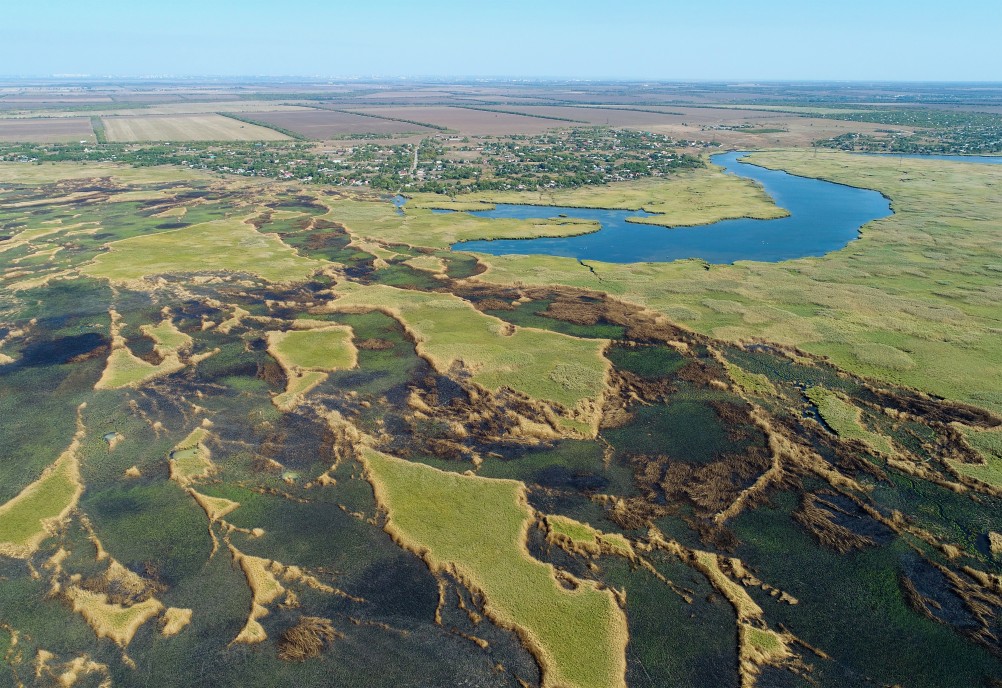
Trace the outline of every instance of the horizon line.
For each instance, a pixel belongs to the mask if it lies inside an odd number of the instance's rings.
[[[199,80],[227,81],[231,82],[273,80],[299,80],[303,82],[421,82],[425,81],[459,83],[474,81],[493,82],[572,83],[635,83],[678,84],[704,83],[736,86],[762,84],[840,84],[989,85],[1002,87],[1002,80],[952,79],[820,78],[745,77],[636,77],[488,75],[329,75],[280,74],[276,75],[248,74],[235,75],[217,74],[186,74],[98,75],[78,73],[57,73],[41,75],[0,74],[0,80],[27,81],[49,81],[53,80],[84,82]]]

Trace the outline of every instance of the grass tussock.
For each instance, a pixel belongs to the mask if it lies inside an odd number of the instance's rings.
[[[109,312],[111,320],[111,329],[112,349],[101,377],[95,385],[95,389],[118,389],[137,386],[145,382],[182,370],[187,365],[180,359],[180,352],[190,347],[191,338],[177,330],[170,320],[166,319],[158,326],[143,326],[142,331],[154,340],[155,350],[162,358],[160,363],[154,364],[135,356],[129,348],[126,339],[121,336],[121,316],[112,308]]]
[[[357,365],[357,351],[352,341],[353,333],[351,328],[346,326],[328,326],[314,329],[279,332],[269,332],[267,336],[269,353],[276,359],[287,373],[298,370],[327,371],[343,370],[353,368]]]
[[[739,366],[728,361],[724,361],[725,367],[729,376],[733,382],[746,392],[756,396],[773,397],[779,396],[778,392],[775,387],[766,375],[758,373],[752,373],[747,371]]]
[[[93,676],[88,685],[95,681],[98,688],[109,688],[113,685],[109,665],[97,661],[84,653],[64,662],[56,661],[56,657],[53,653],[40,649],[36,654],[34,665],[36,680],[43,681],[42,685],[60,686],[60,688],[72,688],[80,681],[88,677]],[[12,666],[18,663],[8,656],[8,663]]]
[[[140,327],[141,332],[154,340],[154,351],[163,358],[172,354],[176,354],[191,347],[193,343],[192,338],[179,330],[172,320],[166,318],[157,326],[145,325]]]
[[[136,356],[126,347],[113,348],[109,356],[103,375],[95,385],[95,389],[119,389],[127,387],[134,387],[148,381],[182,370],[185,366],[176,355],[168,356],[159,364],[152,364]]]
[[[231,545],[230,550],[234,561],[240,565],[252,594],[252,605],[245,626],[233,641],[234,643],[251,644],[262,642],[267,639],[267,634],[259,620],[268,614],[267,605],[279,598],[285,590],[271,569],[271,561],[263,558],[246,555]]]
[[[161,634],[165,637],[170,637],[176,635],[188,625],[189,625],[193,614],[193,610],[185,608],[172,608],[165,609],[162,618]]]
[[[157,599],[151,598],[128,607],[115,603],[109,603],[106,594],[89,591],[75,586],[69,586],[65,593],[71,602],[75,612],[81,614],[99,638],[109,638],[123,648],[128,646],[135,634],[142,625],[159,614],[165,608]]]
[[[949,461],[950,466],[960,474],[977,480],[996,488],[1002,489],[1002,430],[977,430],[965,428],[963,432],[966,440],[983,459],[983,463],[967,463],[956,461]]]
[[[345,636],[336,630],[329,619],[319,617],[303,616],[296,625],[286,630],[282,635],[277,645],[278,656],[282,661],[299,662],[320,656],[325,648],[335,640]]]
[[[221,519],[239,507],[240,503],[220,497],[212,497],[190,490],[190,492],[197,503],[202,507],[210,521],[214,522]]]

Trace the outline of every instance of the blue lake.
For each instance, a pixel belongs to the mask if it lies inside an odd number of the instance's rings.
[[[725,220],[709,225],[670,228],[629,222],[629,218],[651,216],[643,211],[633,211],[499,204],[494,210],[472,211],[473,215],[490,218],[543,219],[561,216],[594,220],[602,225],[598,232],[573,237],[459,242],[452,249],[497,255],[512,254],[542,254],[616,263],[665,262],[687,258],[698,258],[714,264],[725,264],[740,260],[774,262],[809,256],[820,256],[843,247],[859,235],[859,230],[864,224],[891,214],[889,201],[879,193],[767,169],[739,161],[745,152],[715,154],[711,159],[728,173],[752,179],[760,183],[779,206],[791,212],[789,217],[770,220],[742,219]]]

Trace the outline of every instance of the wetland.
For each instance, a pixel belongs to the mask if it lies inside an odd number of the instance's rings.
[[[869,222],[891,215],[890,202],[877,192],[759,167],[741,160],[745,153],[731,152],[711,156],[710,160],[727,173],[754,180],[764,188],[778,206],[789,213],[786,217],[767,219],[738,218],[721,220],[707,225],[663,228],[637,221],[653,215],[646,212],[588,208],[498,204],[493,209],[468,211],[472,215],[494,219],[571,218],[596,222],[602,227],[599,231],[569,237],[459,242],[452,249],[497,255],[516,254],[542,254],[616,263],[663,262],[691,258],[714,264],[726,264],[741,260],[773,262],[825,254],[842,248],[859,236],[860,228]]]

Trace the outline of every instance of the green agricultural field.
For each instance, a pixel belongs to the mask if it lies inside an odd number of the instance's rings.
[[[372,450],[363,450],[363,458],[380,504],[388,513],[387,530],[407,548],[421,553],[432,570],[454,570],[467,585],[485,596],[487,613],[499,624],[516,629],[524,637],[543,669],[543,687],[604,688],[625,685],[623,652],[628,637],[625,619],[611,594],[584,582],[574,592],[562,588],[550,567],[530,557],[525,545],[526,532],[533,518],[520,482],[466,477],[403,461]]]

